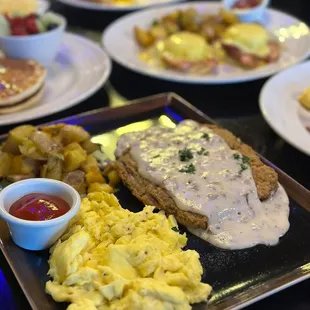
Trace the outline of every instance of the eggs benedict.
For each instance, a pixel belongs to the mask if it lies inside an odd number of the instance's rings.
[[[192,33],[184,31],[171,35],[167,39],[158,41],[156,45],[156,49],[161,59],[166,66],[177,70],[202,74],[206,74],[216,67],[217,63],[215,59],[213,50],[202,36]]]
[[[261,25],[255,24],[243,24],[239,23],[231,26],[224,33],[222,37],[222,44],[223,48],[229,57],[244,67],[249,68],[254,68],[264,64],[276,61],[280,55],[280,44],[273,38],[270,35]]]

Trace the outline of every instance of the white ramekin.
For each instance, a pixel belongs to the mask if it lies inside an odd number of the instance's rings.
[[[30,35],[24,36],[0,36],[0,48],[5,54],[8,58],[17,59],[30,59],[34,60],[38,62],[43,66],[48,67],[52,62],[56,56],[60,46],[62,39],[67,23],[66,19],[62,16],[58,14],[53,13],[59,24],[59,26],[52,30],[37,34]]]
[[[231,10],[238,18],[241,22],[249,23],[254,22],[259,22],[261,19],[269,4],[270,0],[262,0],[260,5],[257,6],[253,8],[247,9],[231,9],[234,3],[238,1],[239,0],[223,0],[223,5],[226,10]]]
[[[73,188],[67,184],[59,181],[41,178],[36,178],[34,179],[29,179],[17,182],[10,185],[3,189],[0,193],[0,217],[7,222],[13,241],[19,246],[25,249],[32,250],[42,250],[49,247],[58,240],[67,228],[70,220],[79,211],[81,200],[79,193]],[[10,214],[9,209],[15,201],[26,195],[33,193],[42,193],[57,196],[65,200],[70,206],[71,210],[59,217],[51,220],[41,221],[32,221],[20,219]]]

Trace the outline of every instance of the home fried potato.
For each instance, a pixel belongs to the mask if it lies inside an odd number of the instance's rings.
[[[90,172],[93,168],[97,168],[99,170],[97,161],[95,157],[91,155],[88,155],[86,159],[81,165],[82,170],[86,173]]]
[[[105,183],[105,180],[101,173],[99,169],[95,168],[91,168],[91,170],[87,173],[86,174],[86,181],[88,185],[92,184],[93,183]]]
[[[1,154],[0,152],[0,177],[5,177],[9,175],[12,163],[13,155],[11,154],[2,152]]]
[[[82,142],[81,143],[82,148],[88,153],[86,154],[90,154],[98,150],[99,150],[99,146],[96,144],[90,141],[92,140],[89,139],[87,140],[86,140]]]
[[[148,48],[158,41],[166,38],[172,34],[182,31],[194,32],[204,37],[208,42],[212,44],[220,39],[226,29],[231,25],[240,22],[236,16],[232,12],[221,9],[217,14],[202,14],[194,8],[190,8],[183,10],[177,10],[172,12],[153,21],[148,29],[142,29],[137,26],[134,29],[134,35],[137,42],[142,48]]]
[[[41,168],[40,173],[40,177],[45,178],[53,179],[58,180],[62,180],[63,162],[61,159],[53,157],[49,157],[46,164],[44,164]]]
[[[134,29],[134,33],[136,41],[137,41],[140,46],[145,48],[149,47],[153,44],[155,40],[153,36],[152,36],[150,32],[144,30],[138,27],[135,27]]]
[[[61,138],[63,145],[65,145],[69,144],[73,142],[82,142],[86,140],[90,139],[90,137],[89,133],[82,128],[82,127],[74,125],[69,125],[71,126],[66,125],[68,126],[64,126],[60,129],[59,134]]]
[[[81,145],[76,142],[72,142],[64,148],[64,171],[69,172],[79,169],[84,161],[86,161],[87,157],[87,153],[86,152],[81,146]]]
[[[72,186],[82,194],[86,193],[88,188],[94,183],[96,184],[95,189],[105,184],[104,188],[110,191],[111,186],[106,184],[106,179],[100,169],[99,164],[96,159],[92,154],[99,149],[99,146],[91,141],[89,133],[79,126],[61,123],[53,125],[45,126],[38,129],[30,125],[23,125],[15,128],[9,132],[7,140],[2,144],[0,154],[0,178],[5,178],[13,182],[33,177],[49,178],[65,182]],[[116,176],[114,176],[114,181],[110,184],[116,184]]]

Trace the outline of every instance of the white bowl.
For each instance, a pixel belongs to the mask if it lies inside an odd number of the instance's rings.
[[[262,0],[260,4],[260,5],[257,6],[253,8],[247,9],[232,9],[233,4],[239,0],[223,0],[223,5],[226,10],[230,10],[237,16],[240,21],[245,23],[258,22],[260,21],[266,9],[269,4],[270,0]]]
[[[31,59],[35,60],[45,67],[49,66],[56,56],[58,50],[67,24],[66,19],[60,15],[53,13],[59,25],[58,27],[52,30],[36,34],[24,36],[0,36],[0,49],[5,53],[8,58],[19,59]]]
[[[3,189],[0,193],[0,217],[4,219],[7,223],[13,240],[17,245],[25,249],[32,250],[41,250],[49,247],[58,240],[67,228],[70,220],[79,210],[81,202],[79,193],[73,188],[67,184],[59,181],[41,178],[37,178],[33,179],[28,179],[14,183]],[[32,221],[20,219],[10,214],[9,209],[15,201],[30,193],[43,193],[57,196],[65,200],[69,205],[71,209],[63,215],[54,219],[43,221]]]

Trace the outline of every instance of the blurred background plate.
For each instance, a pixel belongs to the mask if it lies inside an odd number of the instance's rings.
[[[67,5],[91,10],[108,11],[129,11],[141,9],[153,6],[163,5],[164,4],[180,2],[185,0],[134,0],[137,2],[131,4],[128,0],[124,0],[122,4],[117,5],[112,3],[111,4],[105,3],[107,4],[95,2],[94,0],[57,0],[60,2]],[[114,0],[109,0],[112,1]]]
[[[310,126],[310,112],[306,111],[298,102],[298,98],[304,90],[310,86],[310,61],[295,66],[284,71],[269,79],[263,87],[259,99],[261,111],[265,119],[272,129],[285,140],[293,146],[308,155],[310,155],[310,132],[305,128]]]
[[[108,56],[98,45],[87,39],[77,35],[66,33],[65,32],[61,46],[55,60],[48,69],[48,74],[45,83],[43,97],[39,105],[33,107],[22,111],[5,115],[0,115],[0,125],[6,125],[28,121],[55,113],[64,110],[77,104],[91,96],[96,91],[105,83],[109,76],[111,71],[111,62]]]
[[[152,67],[139,59],[138,54],[140,50],[134,38],[133,31],[135,25],[145,29],[156,19],[179,9],[195,8],[199,13],[217,14],[221,7],[221,3],[199,2],[190,2],[185,4],[171,5],[160,8],[153,8],[130,14],[120,18],[108,27],[103,34],[102,39],[102,43],[113,60],[127,68],[142,74],[161,79],[172,81],[185,83],[208,84],[216,84],[244,82],[269,76],[285,68],[303,60],[307,57],[310,47],[310,38],[309,29],[307,25],[293,16],[272,9],[268,9],[264,17],[264,26],[272,33],[278,36],[280,40],[284,45],[280,59],[276,62],[253,70],[245,70],[238,67],[225,64],[220,64],[217,69],[217,73],[211,73],[204,76],[186,74],[168,69]]]
[[[38,13],[40,14],[44,13],[49,10],[50,6],[50,2],[47,0],[37,0],[38,6]]]

